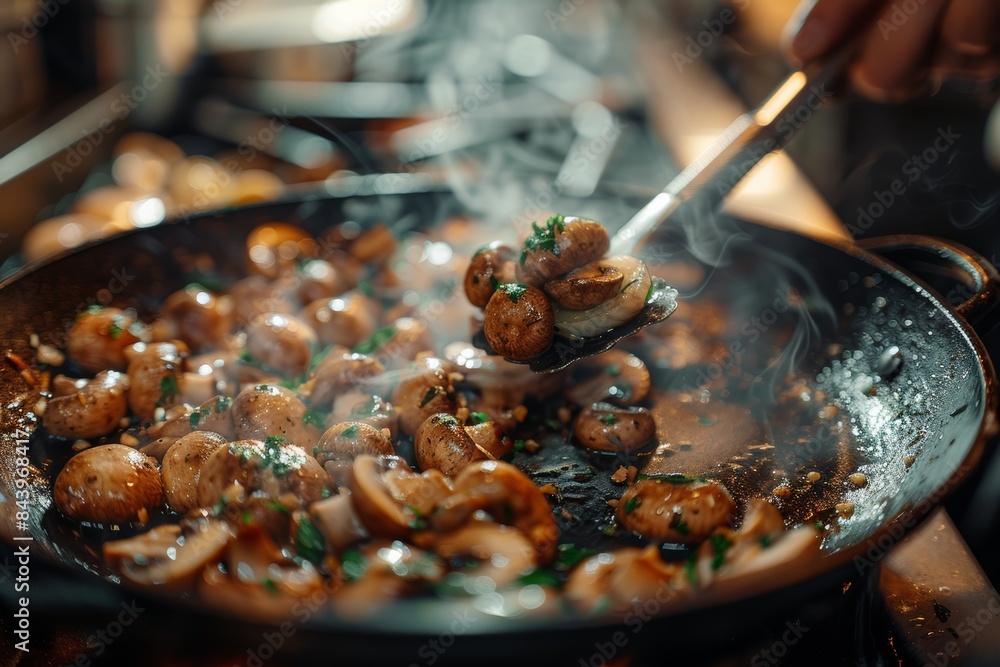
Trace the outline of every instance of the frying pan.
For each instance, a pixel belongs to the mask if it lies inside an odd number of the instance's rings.
[[[683,289],[677,318],[704,305],[720,314],[722,352],[694,364],[650,363],[661,391],[691,392],[708,378],[723,377],[725,401],[748,405],[776,448],[726,478],[736,496],[768,496],[774,484],[773,470],[784,467],[791,476],[813,469],[832,475],[860,468],[869,476],[867,486],[807,494],[784,510],[796,520],[831,524],[823,543],[823,557],[751,583],[742,590],[702,596],[689,605],[656,609],[660,624],[676,638],[707,621],[715,636],[739,625],[732,611],[787,604],[855,575],[877,559],[972,470],[996,428],[996,380],[992,364],[969,322],[993,306],[998,278],[995,269],[972,251],[928,237],[895,237],[860,245],[827,243],[742,220],[717,218],[700,248],[666,231],[646,244],[647,259],[653,267],[689,266],[700,276]],[[224,283],[244,275],[244,239],[256,225],[275,220],[298,224],[316,233],[339,221],[351,219],[363,225],[390,219],[400,234],[469,212],[449,193],[428,191],[399,194],[319,195],[207,214],[101,241],[25,269],[0,284],[0,350],[33,359],[29,336],[60,346],[76,313],[92,304],[114,302],[151,315],[166,296],[192,281],[193,267],[209,256],[214,266],[208,278]],[[113,534],[70,524],[51,505],[51,482],[69,454],[65,445],[48,441],[30,413],[37,396],[10,364],[0,364],[0,527],[5,540],[15,546],[30,537],[32,555],[119,586],[100,558],[100,543]],[[376,619],[353,621],[324,613],[310,616],[296,642],[326,641],[337,635],[339,651],[363,650],[374,636],[384,650],[401,645],[410,659],[421,638],[445,632],[458,614],[469,611],[467,601],[422,596],[383,609]],[[609,537],[599,529],[611,513],[604,500],[621,494],[602,473],[584,480],[559,470],[570,464],[610,466],[568,443],[545,443],[537,456],[514,460],[538,480],[556,481],[577,520],[560,519],[564,540],[598,548],[630,543],[626,537]],[[504,609],[477,608],[465,634],[473,640],[477,656],[487,644],[494,657],[550,645],[553,640],[609,623],[607,619],[587,620],[557,606],[544,615],[509,616]],[[916,253],[965,286],[969,299],[952,308],[932,288],[873,251]],[[558,202],[558,209],[606,221],[623,220],[635,204],[620,199]],[[639,344],[652,354],[672,346],[672,320],[645,334]],[[22,516],[13,501],[15,478],[27,474],[32,494]],[[821,422],[806,396],[836,407],[835,429]],[[162,595],[159,600],[218,618],[197,601]],[[846,498],[855,508],[850,519],[835,519],[832,505]],[[15,462],[26,441],[30,441],[30,463],[24,471]],[[449,658],[468,656],[457,647]]]

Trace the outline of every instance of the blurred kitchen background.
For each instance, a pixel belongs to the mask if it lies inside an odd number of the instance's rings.
[[[0,278],[27,263],[105,235],[207,210],[324,190],[330,193],[451,188],[472,212],[503,225],[542,209],[558,194],[612,198],[649,196],[663,186],[737,116],[763,99],[789,71],[779,42],[796,0],[676,0],[672,1],[532,0],[7,0],[0,10],[0,227]],[[726,203],[733,214],[827,238],[866,238],[895,233],[930,233],[962,242],[1000,264],[1000,117],[990,122],[997,86],[953,81],[925,99],[891,107],[848,96],[807,110],[787,151],[765,158]],[[1000,466],[993,464],[949,504],[955,524],[992,581],[1000,581],[1000,552],[992,535],[1000,524]],[[983,334],[995,358],[1000,352],[1000,333],[987,327]],[[944,151],[933,143],[942,134],[950,138]],[[903,194],[891,193],[896,180],[904,181]]]

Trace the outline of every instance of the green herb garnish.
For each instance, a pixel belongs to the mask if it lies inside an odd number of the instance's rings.
[[[376,349],[380,347],[391,339],[395,335],[396,331],[395,326],[389,325],[376,330],[371,335],[368,340],[355,346],[352,350],[353,353],[369,355]]]
[[[363,577],[368,567],[368,560],[356,549],[347,549],[341,553],[341,560],[342,568],[345,578],[349,581],[355,581]]]
[[[278,594],[279,590],[273,579],[269,578],[264,578],[261,583],[270,593],[274,594]]]
[[[116,323],[112,323],[110,327],[108,332],[110,336],[115,341],[125,330]]]
[[[578,547],[573,543],[566,543],[558,545],[558,555],[556,567],[567,571],[585,559],[596,554],[596,550],[590,548]]]
[[[315,564],[321,564],[325,553],[325,542],[322,534],[312,521],[308,516],[302,516],[299,521],[298,529],[296,535],[296,549],[299,556]]]
[[[270,391],[271,387],[271,385],[267,384],[261,384],[254,387],[255,391]]]
[[[496,290],[506,295],[511,302],[516,304],[519,300],[526,292],[528,288],[527,284],[515,283],[507,283],[500,285]]]
[[[249,525],[253,522],[253,518],[252,514],[249,509],[243,509],[241,513],[241,522],[245,525]]]
[[[303,416],[302,421],[302,425],[313,425],[322,428],[325,424],[325,414],[316,410],[307,410]]]
[[[162,407],[170,398],[179,394],[179,389],[177,379],[174,375],[166,375],[161,380],[160,386],[159,388],[161,395],[157,403],[157,407]]]
[[[284,505],[276,501],[268,500],[265,504],[265,506],[273,510],[286,514],[291,514],[291,510]]]
[[[562,585],[562,581],[556,574],[549,570],[543,569],[536,569],[518,578],[518,583],[523,586],[532,585],[559,587]]]
[[[427,521],[425,515],[415,506],[408,504],[404,508],[409,511],[413,516],[412,520],[410,520],[408,525],[411,530],[422,530],[427,528]]]
[[[520,439],[514,441],[514,451],[519,452],[523,451],[525,447],[525,441]]]
[[[641,497],[637,496],[634,496],[627,501],[626,502],[624,507],[625,509],[625,513],[628,515],[632,514],[637,507],[641,506],[642,502]]]
[[[359,432],[359,428],[357,424],[351,424],[342,431],[340,435],[345,438],[350,439],[354,439],[358,437]]]
[[[189,425],[192,430],[196,430],[200,422],[202,416],[200,409],[194,409],[191,413],[189,417]]]
[[[470,413],[469,417],[466,424],[470,426],[473,426],[485,423],[491,420],[485,412],[478,411]]]
[[[598,418],[603,424],[610,425],[617,423],[617,417],[612,413],[608,413]]]
[[[564,231],[564,215],[556,215],[549,218],[541,228],[536,222],[532,222],[533,233],[526,238],[520,258],[520,263],[523,265],[530,253],[537,251],[549,251],[558,257],[560,252],[556,242],[556,234]]]
[[[772,543],[772,537],[769,535],[763,535],[758,538],[758,542],[762,548],[768,548]]]
[[[214,406],[214,412],[219,413],[225,412],[227,410],[232,406],[233,399],[229,397],[220,397],[217,401]]]
[[[698,417],[698,423],[703,426],[712,426],[716,423],[715,422],[707,418],[703,417]]]
[[[698,578],[696,566],[696,553],[692,553],[685,562],[683,568],[687,577],[692,584],[697,585],[698,583]]]
[[[619,365],[615,364],[611,364],[605,368],[605,374],[612,377],[617,377],[621,373],[621,369]]]
[[[717,570],[723,565],[725,558],[726,551],[733,546],[733,542],[721,534],[717,533],[709,537],[713,552],[712,569]]]
[[[679,520],[679,515],[675,515],[673,523],[669,526],[671,527],[683,536],[687,536],[689,533],[689,529],[688,524],[684,521]]]

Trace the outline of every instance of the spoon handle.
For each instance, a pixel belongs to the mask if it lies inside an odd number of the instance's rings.
[[[827,59],[810,63],[792,74],[757,108],[740,116],[695,159],[616,233],[611,242],[611,254],[631,254],[662,224],[682,208],[699,210],[702,214],[711,215],[739,182],[764,156],[785,146],[795,133],[833,93],[833,89],[845,72],[857,49],[857,42],[851,42]]]

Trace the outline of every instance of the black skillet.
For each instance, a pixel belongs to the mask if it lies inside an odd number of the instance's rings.
[[[677,317],[700,304],[715,304],[726,322],[720,355],[683,368],[653,368],[660,388],[689,392],[725,371],[736,378],[722,381],[726,401],[750,406],[777,449],[726,480],[739,496],[768,495],[775,484],[770,469],[821,470],[825,475],[861,465],[868,475],[868,486],[804,496],[786,508],[792,519],[828,525],[823,558],[757,582],[737,594],[707,595],[686,606],[656,608],[657,631],[643,634],[647,642],[738,634],[741,614],[782,607],[863,572],[971,471],[996,427],[994,370],[969,322],[993,304],[997,278],[995,270],[975,254],[942,241],[912,237],[873,241],[864,248],[845,243],[829,244],[744,221],[721,220],[703,246],[692,250],[683,238],[656,237],[644,248],[652,265],[685,263],[698,268],[703,278],[682,292]],[[31,360],[30,335],[60,346],[75,315],[90,304],[114,301],[152,314],[165,296],[196,278],[230,281],[244,274],[244,238],[257,224],[280,219],[317,232],[348,218],[363,224],[389,219],[402,234],[465,212],[451,195],[431,191],[399,195],[322,196],[213,213],[120,236],[27,268],[0,284],[0,350]],[[31,409],[36,397],[11,364],[0,364],[0,528],[7,543],[19,546],[30,540],[32,554],[84,576],[121,586],[100,560],[100,543],[109,533],[77,529],[51,508],[51,481],[68,455],[65,444],[50,442],[36,431]],[[389,607],[367,621],[350,621],[325,612],[310,615],[292,643],[309,654],[335,643],[342,655],[371,656],[372,641],[382,653],[412,659],[427,637],[437,636],[469,609],[468,601],[422,597]],[[539,455],[514,460],[540,481],[556,481],[564,491],[562,502],[578,520],[560,520],[564,540],[595,548],[631,543],[626,537],[605,535],[601,528],[610,516],[604,499],[621,494],[603,475],[579,476],[585,467],[608,468],[617,462],[595,459],[568,444],[546,443]],[[479,656],[485,646],[493,658],[565,649],[569,637],[588,644],[595,626],[608,626],[608,619],[585,620],[564,609],[546,617],[508,617],[478,610],[449,659]],[[870,251],[915,250],[947,268],[972,296],[954,309],[920,281]],[[153,593],[154,598],[252,638],[261,632],[252,622],[231,623],[199,601]],[[625,219],[630,203],[561,202],[560,210],[607,221]],[[842,429],[824,427],[811,404],[788,402],[787,396],[804,389],[837,407]],[[671,344],[668,321],[657,336],[647,333],[637,345],[650,353]],[[13,501],[16,478],[28,475],[28,506],[20,510]],[[211,276],[192,275],[192,257],[211,256],[215,267]],[[850,520],[837,520],[831,504],[846,498],[855,505]],[[30,464],[24,473],[16,460],[27,440]],[[736,374],[726,350],[740,350]],[[693,257],[713,256],[711,267]]]

